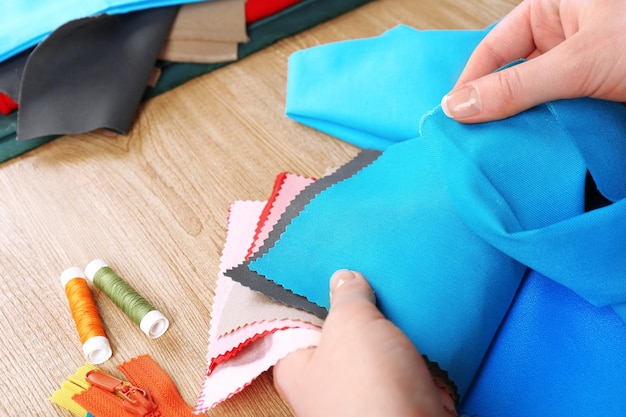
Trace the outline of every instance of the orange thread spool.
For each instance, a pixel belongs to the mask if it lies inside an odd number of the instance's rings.
[[[69,307],[82,345],[85,358],[90,364],[99,364],[104,362],[110,358],[112,354],[111,348],[105,333],[103,324],[100,318],[97,307],[93,298],[85,276],[81,268],[76,267],[72,267],[65,270],[61,275],[61,282],[64,288],[69,303]]]

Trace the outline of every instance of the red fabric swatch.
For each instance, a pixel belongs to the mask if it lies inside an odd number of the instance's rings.
[[[286,172],[281,172],[276,176],[272,192],[267,203],[264,208],[260,216],[260,218],[256,228],[254,237],[253,242],[247,253],[246,258],[247,259],[252,255],[255,249],[255,243],[263,226],[267,219],[272,208],[272,205],[274,200],[280,191],[286,178],[287,174]]]
[[[18,104],[10,97],[2,93],[0,93],[0,113],[4,115],[7,115],[14,111],[18,109]]]
[[[270,1],[266,0],[248,0],[245,7],[246,15],[246,23],[249,24],[277,13],[303,0],[274,0]]]

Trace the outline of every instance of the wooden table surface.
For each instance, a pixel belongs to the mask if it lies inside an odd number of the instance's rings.
[[[150,340],[102,293],[96,298],[114,354],[101,368],[116,374],[115,366],[141,354],[150,354],[171,376],[187,403],[194,405],[203,379],[211,307],[229,205],[234,200],[266,200],[276,174],[282,171],[319,177],[329,168],[343,164],[358,152],[355,147],[293,122],[283,114],[288,58],[294,51],[339,40],[375,36],[401,23],[424,29],[473,29],[485,27],[511,10],[519,0],[378,0],[298,35],[283,40],[243,60],[193,80],[142,105],[131,132],[124,137],[105,131],[62,137],[0,166],[0,416],[70,416],[68,412],[46,400],[64,379],[84,363],[80,343],[59,278],[62,271],[71,266],[83,267],[94,258],[103,258],[138,291],[170,319],[170,329],[160,339]],[[292,414],[273,389],[271,375],[266,373],[242,392],[207,414],[213,416],[288,416]]]

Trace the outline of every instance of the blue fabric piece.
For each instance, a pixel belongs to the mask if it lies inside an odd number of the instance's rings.
[[[626,362],[623,357],[626,350],[626,326],[610,308],[597,308],[586,302],[571,291],[536,272],[530,271],[473,384],[459,408],[466,413],[483,417],[499,417],[562,416],[575,417],[592,416],[623,417],[626,412],[626,397],[623,392],[626,385]]]
[[[292,119],[363,148],[382,150],[392,144],[418,136],[421,117],[439,103],[444,94],[454,85],[473,49],[491,28],[473,31],[421,31],[401,24],[378,37],[333,43],[296,52],[289,59],[289,72],[286,101],[286,113]],[[422,76],[424,71],[434,76]]]
[[[0,63],[39,43],[48,35],[57,28],[71,20],[103,13],[116,14],[151,8],[203,1],[207,0],[60,0],[56,1],[44,0],[9,0],[0,2]]]
[[[526,265],[567,286],[597,306],[626,303],[626,199],[600,209],[584,214],[584,187],[586,164],[578,146],[596,135],[602,135],[602,126],[613,126],[616,130],[605,136],[623,138],[611,147],[613,141],[605,140],[604,146],[588,149],[591,159],[596,154],[605,155],[606,165],[596,167],[603,182],[597,182],[599,186],[608,183],[622,184],[625,178],[604,176],[602,170],[619,165],[620,147],[626,136],[626,109],[620,104],[591,99],[578,99],[548,103],[504,121],[474,125],[467,125],[453,122],[438,109],[425,119],[422,128],[423,137],[440,160],[442,172],[457,212],[476,233],[494,246]],[[584,119],[588,123],[565,126],[562,121]]]
[[[416,134],[416,113],[395,107],[396,102],[422,110],[428,103],[417,103],[409,78],[395,75],[412,73],[414,84],[447,76],[450,68],[427,64],[416,67],[414,56],[436,34],[400,28],[378,38],[354,41],[356,54],[350,55],[350,42],[314,48],[314,61],[300,57],[290,62],[288,114],[295,119],[357,145],[387,150],[374,162],[355,175],[318,194],[286,228],[280,239],[247,265],[250,270],[327,308],[327,279],[337,267],[363,271],[374,287],[382,311],[409,336],[419,349],[441,365],[458,384],[466,412],[484,416],[587,415],[624,415],[624,401],[615,401],[626,375],[623,358],[626,325],[618,317],[626,319],[626,265],[625,134],[626,110],[622,105],[589,99],[559,101],[543,105],[503,121],[467,126],[448,119],[437,107],[424,118]],[[589,170],[603,195],[616,203],[584,213],[585,174]],[[466,32],[457,32],[441,50],[428,50],[428,54],[455,55],[463,66],[470,51],[458,51]],[[506,319],[505,313],[528,265],[539,270],[553,280],[535,273],[524,283]],[[476,374],[481,353],[493,342],[481,370]],[[451,81],[432,104],[433,108],[452,85]],[[402,53],[379,56],[388,48]],[[355,94],[361,87],[369,91],[364,95]],[[376,108],[366,98],[375,98]],[[358,57],[351,63],[345,56]]]
[[[526,268],[493,248],[477,236],[464,224],[453,207],[442,178],[422,139],[415,139],[392,146],[373,163],[352,177],[321,192],[287,227],[280,239],[267,254],[251,262],[249,268],[319,305],[328,308],[328,278],[336,269],[349,268],[362,272],[373,286],[382,312],[408,335],[421,352],[447,370],[462,394],[470,383],[520,283]]]

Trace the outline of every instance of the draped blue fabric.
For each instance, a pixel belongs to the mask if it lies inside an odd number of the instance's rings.
[[[357,145],[386,150],[371,165],[319,193],[288,225],[280,238],[247,265],[250,270],[322,306],[328,306],[327,279],[337,267],[361,270],[373,285],[382,311],[407,334],[419,349],[446,369],[458,386],[467,412],[483,416],[624,415],[626,400],[614,394],[624,386],[626,367],[622,352],[626,342],[626,314],[626,109],[621,104],[585,99],[551,102],[502,121],[466,126],[448,119],[436,104],[451,87],[483,31],[419,31],[402,25],[376,38],[326,45],[293,54],[290,62],[287,113],[296,120]],[[615,203],[584,213],[585,176],[589,170],[603,195]],[[535,270],[523,281],[528,265]]]
[[[287,87],[286,112],[290,118],[361,147],[382,150],[392,144],[418,136],[421,116],[438,104],[443,96],[456,81],[472,51],[489,30],[463,31],[420,31],[401,24],[378,37],[333,43],[296,52],[289,59],[290,68]],[[433,76],[423,76],[425,71]]]
[[[123,13],[150,8],[195,2],[204,0],[58,0],[54,1],[46,0],[8,0],[0,2],[0,62],[5,60],[39,43],[50,33],[68,21],[102,13],[112,14]]]

